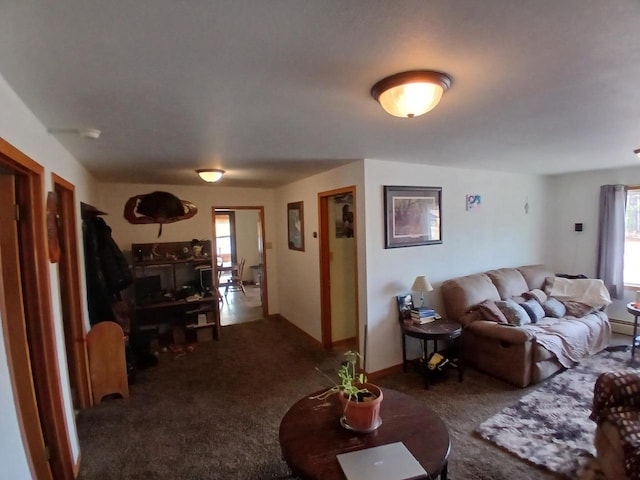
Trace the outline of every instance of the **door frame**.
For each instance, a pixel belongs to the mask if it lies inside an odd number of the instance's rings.
[[[20,208],[21,216],[18,226],[21,242],[29,248],[22,248],[19,260],[22,283],[25,292],[29,292],[29,302],[20,299],[24,305],[24,316],[20,325],[2,316],[4,340],[17,415],[28,464],[34,479],[74,479],[74,462],[63,400],[49,280],[48,249],[46,240],[44,186],[44,167],[0,137],[0,164],[12,173],[16,180],[16,195]],[[41,461],[48,455],[48,464]],[[5,294],[4,307],[9,296]]]
[[[86,333],[82,312],[81,289],[77,235],[77,227],[75,205],[75,186],[56,174],[51,173],[53,189],[59,197],[60,235],[61,256],[58,264],[60,284],[60,292],[67,359],[69,374],[73,379],[76,387],[76,398],[79,408],[86,408],[93,405],[86,340]]]
[[[217,253],[215,220],[216,210],[251,210],[258,211],[261,229],[261,236],[262,240],[261,251],[262,275],[261,282],[261,300],[263,317],[268,319],[268,290],[267,267],[267,262],[265,244],[265,223],[264,206],[211,206],[212,235],[212,250],[214,255]],[[215,269],[214,274],[217,278],[217,262],[213,262]]]
[[[332,336],[331,295],[330,264],[331,260],[331,254],[329,246],[329,198],[337,195],[349,193],[353,195],[353,210],[354,220],[353,224],[354,236],[354,254],[356,261],[354,284],[356,305],[355,304],[356,318],[356,344],[359,352],[360,348],[359,294],[357,260],[358,262],[357,230],[356,185],[318,193],[319,223],[319,245],[321,318],[321,333],[323,348],[328,349],[333,347]]]

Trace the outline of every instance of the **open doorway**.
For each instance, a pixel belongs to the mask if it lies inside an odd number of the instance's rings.
[[[266,259],[264,249],[264,207],[217,207],[212,207],[212,219],[216,274],[221,299],[220,318],[221,325],[228,325],[266,318],[268,314],[266,267]]]
[[[358,290],[357,275],[357,249],[356,245],[357,233],[355,226],[355,200],[356,190],[354,185],[346,188],[319,193],[318,197],[320,222],[321,321],[322,325],[322,342],[325,348],[343,346],[355,351],[359,350]]]

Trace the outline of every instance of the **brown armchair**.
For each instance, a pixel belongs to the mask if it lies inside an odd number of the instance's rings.
[[[628,371],[602,373],[596,381],[594,388],[594,396],[592,412],[590,416],[597,424],[594,440],[599,464],[607,479],[613,480],[636,479],[640,478],[640,373]]]

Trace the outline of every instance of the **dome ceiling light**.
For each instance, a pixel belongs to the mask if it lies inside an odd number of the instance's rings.
[[[218,182],[224,175],[225,171],[221,169],[197,169],[196,172],[200,175],[201,179],[207,182],[212,183]]]
[[[405,118],[413,118],[425,114],[434,108],[440,101],[445,91],[451,86],[452,78],[445,73],[427,70],[417,70],[404,72],[392,75],[381,80],[372,87],[371,94],[374,99],[379,102],[384,110],[393,116]]]

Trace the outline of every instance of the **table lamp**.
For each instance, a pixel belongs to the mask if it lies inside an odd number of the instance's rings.
[[[411,288],[412,291],[421,292],[420,302],[420,306],[424,308],[424,292],[429,292],[434,290],[432,286],[425,276],[417,276]]]

